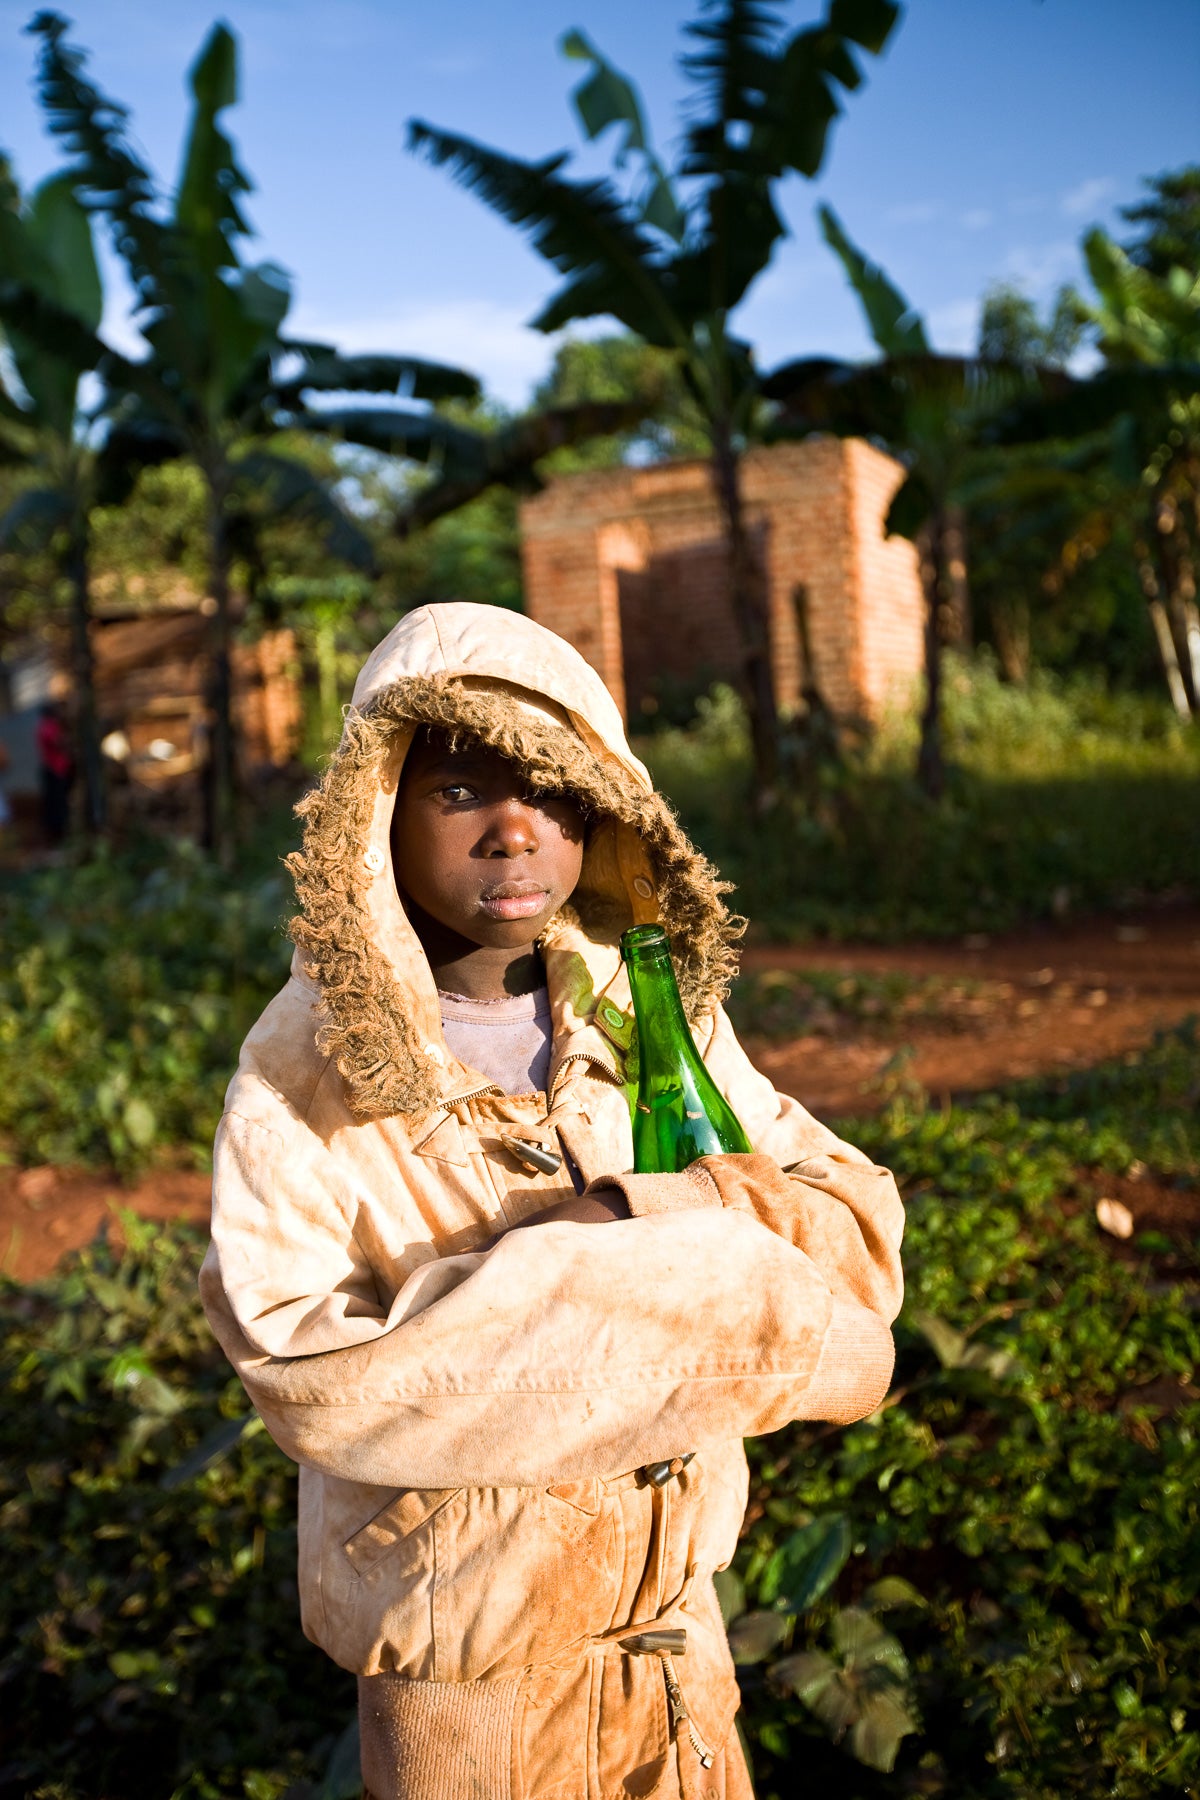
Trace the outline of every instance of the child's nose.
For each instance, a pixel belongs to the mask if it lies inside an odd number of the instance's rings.
[[[485,837],[484,851],[488,856],[513,857],[536,852],[539,848],[536,819],[532,810],[521,801],[513,799],[496,808]]]

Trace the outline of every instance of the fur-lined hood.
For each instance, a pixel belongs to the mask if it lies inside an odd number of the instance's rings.
[[[728,914],[714,869],[690,844],[626,741],[618,709],[597,674],[567,642],[524,616],[491,606],[455,603],[422,607],[404,617],[369,657],[356,683],[341,742],[320,785],[297,808],[305,822],[303,849],[289,858],[301,910],[291,926],[303,972],[320,987],[321,1049],[337,1062],[352,1110],[361,1118],[430,1113],[454,1095],[434,978],[399,897],[390,844],[391,814],[405,756],[417,727],[434,724],[498,750],[519,764],[532,789],[565,790],[578,798],[591,820],[579,887],[541,937],[556,1019],[581,1030],[598,1024],[618,1051],[628,1048],[632,1021],[629,992],[618,949],[619,934],[631,924],[660,920],[671,935],[684,1005],[694,1024],[704,1018],[727,991],[741,921]]]

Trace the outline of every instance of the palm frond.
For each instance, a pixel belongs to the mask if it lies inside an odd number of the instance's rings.
[[[393,527],[401,537],[472,500],[497,483],[519,489],[539,486],[536,464],[556,450],[598,437],[611,436],[640,426],[659,403],[659,393],[649,392],[623,401],[588,401],[531,414],[483,440],[485,459],[475,474],[449,471],[442,479],[417,493],[398,514]]]
[[[373,566],[374,554],[369,538],[339,504],[329,485],[301,462],[275,451],[254,448],[234,461],[235,500],[260,499],[273,515],[303,519],[319,528],[329,555],[365,570]]]
[[[874,340],[886,357],[927,353],[930,348],[921,319],[912,306],[889,281],[880,266],[869,261],[848,238],[832,208],[823,204],[818,210],[822,234],[839,259],[861,303]]]
[[[1150,441],[1169,430],[1168,408],[1179,395],[1200,394],[1200,362],[1149,367],[1138,365],[1103,368],[1085,380],[1074,380],[1059,371],[1053,381],[1044,377],[1039,389],[1000,413],[989,430],[989,440],[999,444],[1013,444],[1042,439],[1071,439],[1111,427],[1117,419],[1125,415]]]
[[[705,198],[706,228],[701,242],[675,259],[664,283],[677,311],[691,322],[733,310],[768,263],[777,240],[785,234],[785,227],[773,201],[770,182],[734,173],[721,182],[712,182]]]
[[[311,408],[300,406],[293,409],[277,423],[381,453],[419,462],[437,464],[452,474],[472,476],[486,465],[485,435],[457,424],[435,412],[399,407],[377,408]]]
[[[592,72],[576,86],[571,98],[587,139],[594,141],[613,125],[624,135],[613,157],[619,169],[635,154],[644,166],[644,190],[637,203],[643,221],[680,244],[685,236],[687,221],[663,164],[652,148],[640,96],[630,79],[610,63],[582,32],[572,29],[559,40],[563,55],[590,63]]]
[[[184,274],[175,229],[163,218],[153,177],[129,144],[125,132],[128,109],[109,99],[85,77],[86,54],[66,43],[68,20],[49,11],[37,14],[28,29],[42,40],[38,69],[39,96],[51,133],[60,138],[75,161],[70,172],[77,192],[88,206],[109,218],[115,247],[130,275],[140,308],[150,309],[165,303],[171,285]]]
[[[689,29],[707,48],[683,64],[700,88],[706,105],[688,133],[684,173],[721,183],[734,174],[769,182],[791,169],[812,178],[824,160],[829,128],[840,112],[838,88],[853,91],[863,79],[851,45],[878,54],[900,15],[894,0],[832,0],[824,22],[783,39],[779,14],[760,0],[719,0],[715,17]]]
[[[229,28],[220,22],[214,26],[189,74],[194,107],[174,209],[174,223],[187,242],[205,279],[217,279],[221,271],[239,266],[234,241],[251,231],[238,205],[238,196],[250,193],[252,184],[238,162],[232,142],[219,123],[219,114],[238,100],[237,45]]]
[[[683,344],[684,334],[664,295],[655,247],[608,180],[569,181],[560,173],[565,159],[559,155],[531,164],[413,119],[409,125],[409,146],[437,166],[449,167],[456,180],[510,222],[528,233],[536,250],[568,279],[575,292],[586,279],[593,295],[603,282],[610,302],[605,310],[639,332],[638,320],[655,324],[651,341]],[[545,311],[536,322],[544,330]],[[562,305],[550,302],[560,315]]]
[[[76,195],[69,175],[58,174],[41,183],[32,195],[25,223],[27,232],[44,261],[47,277],[42,289],[48,298],[72,313],[90,330],[98,331],[103,313],[103,290],[95,253],[90,217]]]
[[[296,404],[305,392],[376,392],[429,401],[453,398],[477,399],[482,391],[477,377],[459,368],[416,357],[377,353],[340,354],[321,346],[318,353],[307,357],[301,369],[293,376],[275,382],[273,392],[280,405]]]
[[[724,175],[736,151],[730,133],[739,127],[752,127],[760,121],[764,96],[771,86],[775,63],[775,48],[783,25],[778,9],[764,0],[712,0],[704,9],[709,16],[687,26],[686,33],[702,47],[681,59],[681,67],[696,91],[698,118],[689,132],[686,172],[699,175]]]

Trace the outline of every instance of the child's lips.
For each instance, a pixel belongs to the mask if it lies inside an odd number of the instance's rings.
[[[509,920],[530,917],[542,911],[548,897],[548,890],[539,882],[523,880],[503,883],[483,891],[480,900],[481,908],[495,919]]]

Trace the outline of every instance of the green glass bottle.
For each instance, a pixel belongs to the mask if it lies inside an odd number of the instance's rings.
[[[704,1066],[685,1018],[671,959],[669,937],[660,925],[641,925],[624,932],[620,951],[627,967],[637,1026],[640,1064],[638,1091],[633,1116],[634,1167],[636,1172],[678,1172],[703,1155],[750,1152],[752,1148],[743,1127]]]

